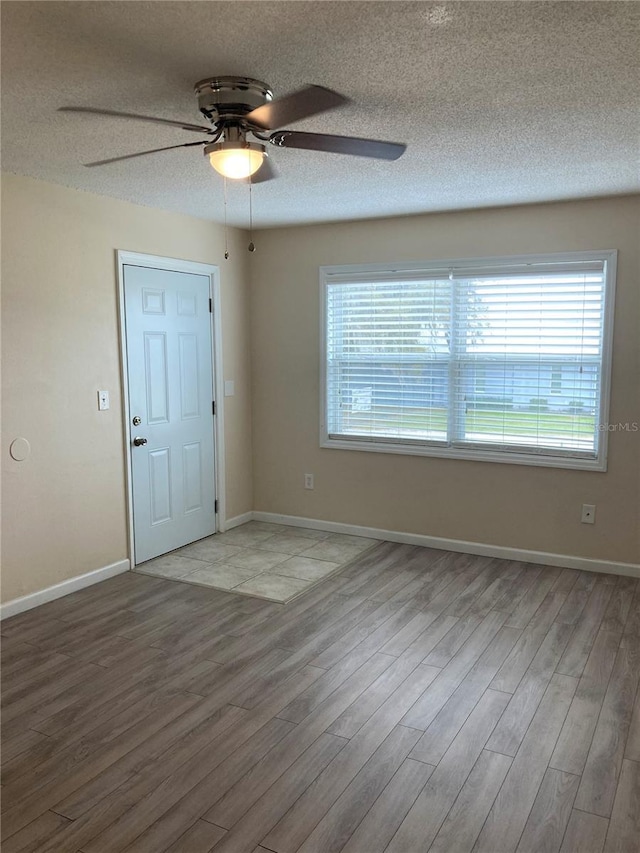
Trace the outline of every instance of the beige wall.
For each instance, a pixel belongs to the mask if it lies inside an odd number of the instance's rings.
[[[318,266],[325,264],[366,263],[617,248],[619,252],[611,422],[640,421],[638,354],[640,211],[640,197],[420,216],[364,222],[270,230],[259,234],[252,264],[252,327],[254,474],[255,509],[455,539],[627,562],[638,562],[640,433],[618,433],[610,436],[608,473],[603,473],[325,449],[319,448],[319,325]],[[591,527],[580,523],[581,503],[597,504],[597,523]],[[303,473],[315,473],[315,491],[303,490]]]
[[[252,509],[250,366],[248,342],[248,279],[246,238],[241,231],[230,229],[230,261],[223,260],[223,229],[211,222],[150,209],[13,175],[2,176],[3,429],[2,442],[3,493],[2,600],[10,600],[127,557],[125,491],[115,252],[116,248],[220,265],[221,272],[225,378],[235,379],[235,397],[225,399],[227,518]],[[24,463],[12,462],[7,448],[15,436],[24,436],[31,442],[32,456]],[[98,413],[96,391],[102,388],[110,389],[111,410]]]
[[[611,422],[640,421],[638,330],[640,291],[640,198],[605,200],[260,231],[250,276],[245,234],[231,229],[231,260],[223,261],[223,230],[213,223],[142,207],[7,174],[2,185],[3,430],[2,439],[3,476],[2,601],[10,600],[127,557],[126,517],[115,256],[115,248],[218,264],[221,268],[225,377],[235,380],[235,397],[225,399],[227,518],[253,509],[443,537],[626,562],[638,562],[640,433],[617,432],[610,437],[609,469],[606,474],[428,458],[319,449],[319,361],[318,270],[319,265],[612,248],[619,249]],[[32,454],[27,463],[12,462],[7,451],[12,438],[21,435],[31,440]],[[591,527],[579,523],[580,504],[597,503],[597,524]],[[96,389],[111,390],[111,411],[97,412]],[[315,491],[303,490],[303,473],[315,473]]]

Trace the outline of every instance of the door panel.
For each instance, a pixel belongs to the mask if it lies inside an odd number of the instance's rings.
[[[179,336],[180,384],[181,414],[182,419],[198,417],[200,413],[199,408],[198,367],[198,352],[196,335],[183,335]]]
[[[201,449],[199,441],[183,446],[184,493],[185,497],[185,512],[192,512],[201,509],[202,505]]]
[[[171,503],[171,479],[170,448],[160,448],[149,451],[150,503],[150,516],[151,526],[172,520]]]
[[[162,333],[145,333],[144,337],[145,345],[145,377],[147,397],[147,419],[150,424],[164,423],[169,422],[166,335]]]
[[[211,320],[209,310],[209,280],[207,276],[124,265],[125,325],[130,418],[137,416],[142,420],[138,426],[130,425],[135,556],[137,564],[215,532],[215,494]],[[134,447],[135,437],[148,441]]]

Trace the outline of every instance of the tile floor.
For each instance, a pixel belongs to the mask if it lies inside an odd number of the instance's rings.
[[[137,566],[137,572],[173,579],[285,603],[336,572],[378,541],[373,539],[268,523],[252,521],[226,532],[209,537]]]

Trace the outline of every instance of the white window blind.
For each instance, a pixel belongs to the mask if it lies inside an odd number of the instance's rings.
[[[446,450],[445,455],[502,455],[511,462],[515,457],[563,459],[593,461],[601,458],[608,258],[572,258],[568,260],[515,263],[511,260],[493,262],[490,268],[480,265],[418,270],[344,270],[325,273],[325,433],[327,444],[360,444],[363,448],[413,452]]]

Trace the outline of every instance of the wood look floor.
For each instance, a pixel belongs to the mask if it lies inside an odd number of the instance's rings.
[[[382,542],[330,579],[286,606],[130,572],[3,622],[2,853],[209,853],[339,853],[555,853],[636,853],[640,848],[640,589],[635,579],[456,554]]]

